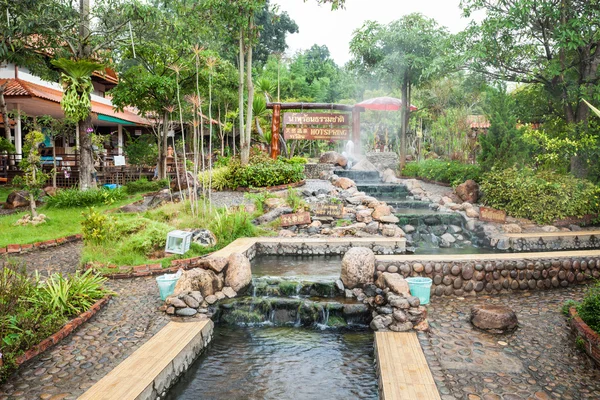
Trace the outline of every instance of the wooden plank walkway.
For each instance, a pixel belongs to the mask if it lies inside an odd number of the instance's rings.
[[[174,360],[189,357],[193,358],[191,346],[198,340],[202,341],[201,335],[207,336],[211,334],[213,324],[211,320],[206,319],[192,322],[170,322],[153,337],[122,362],[81,396],[79,400],[130,400],[142,398],[147,398],[152,389],[156,379],[164,372],[173,374],[177,371],[169,371]]]
[[[382,400],[441,400],[440,396],[415,332],[375,332],[375,345],[379,378],[380,396]]]

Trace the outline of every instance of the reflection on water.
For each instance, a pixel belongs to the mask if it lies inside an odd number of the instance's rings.
[[[336,279],[339,278],[341,271],[341,264],[342,256],[292,256],[262,255],[257,255],[252,262],[252,274],[255,276],[282,276],[289,277],[293,276],[304,277],[310,276],[323,278],[327,277]]]
[[[373,334],[368,331],[321,331],[293,328],[261,328],[221,327],[217,326],[212,343],[169,393],[168,400],[224,399],[378,399],[378,385],[374,367]]]

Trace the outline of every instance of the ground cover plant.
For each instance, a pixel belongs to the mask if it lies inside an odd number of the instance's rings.
[[[106,280],[89,271],[66,276],[55,274],[51,275],[47,280],[43,281],[36,275],[28,276],[23,265],[7,262],[2,265],[0,273],[0,351],[1,355],[0,372],[0,381],[7,377],[16,367],[15,359],[32,347],[56,332],[70,319],[86,311],[98,300],[110,293],[103,286]]]
[[[125,190],[128,194],[145,193],[155,192],[164,189],[169,188],[169,180],[165,179],[153,181],[149,181],[145,178],[141,178],[141,179],[128,183],[124,186]]]
[[[596,282],[596,284],[589,289],[580,303],[576,307],[578,314],[582,319],[591,329],[600,334],[600,282]]]
[[[127,193],[125,189],[121,188],[109,189],[105,188],[93,189],[82,191],[76,188],[70,188],[68,189],[58,190],[54,196],[48,196],[46,200],[47,206],[51,208],[62,208],[85,207],[99,205],[109,205],[114,203],[119,200],[123,200],[127,197]]]
[[[16,226],[15,224],[26,212],[21,212],[0,217],[0,248],[9,244],[29,244],[41,241],[49,240],[81,233],[82,229],[81,223],[83,219],[82,212],[87,209],[81,207],[67,208],[60,208],[48,207],[46,205],[38,208],[38,212],[42,213],[46,215],[46,223],[36,226]],[[124,205],[140,200],[142,196],[136,195],[115,202],[110,204],[101,204],[95,208],[100,212],[105,213]]]
[[[518,218],[527,218],[541,224],[551,223],[556,220],[570,217],[579,218],[589,214],[598,214],[600,210],[600,188],[586,180],[576,178],[571,175],[542,171],[537,171],[527,168],[519,169],[512,168],[504,170],[495,170],[484,175],[481,180],[480,187],[484,195],[482,200],[483,204],[506,211],[511,216]]]
[[[141,214],[122,213],[111,215],[105,215],[94,209],[86,210],[83,214],[82,229],[85,244],[82,255],[82,264],[91,263],[104,272],[115,272],[115,268],[105,268],[109,266],[130,266],[160,263],[164,267],[169,267],[172,260],[204,255],[224,247],[239,237],[252,237],[267,233],[252,224],[252,217],[244,211],[226,208],[201,210],[197,215],[192,215],[189,205],[185,203],[170,203]],[[183,255],[172,254],[164,252],[168,232],[178,229],[198,229],[207,228],[217,237],[217,245],[210,247],[204,247],[193,242],[189,251]]]
[[[461,163],[457,161],[435,160],[426,160],[424,161],[407,163],[402,171],[401,175],[407,177],[424,178],[433,181],[447,183],[455,186],[469,179],[479,181],[481,176],[481,170],[478,165]]]
[[[1,203],[6,201],[9,194],[15,190],[15,188],[10,186],[4,185],[0,185],[0,203]]]

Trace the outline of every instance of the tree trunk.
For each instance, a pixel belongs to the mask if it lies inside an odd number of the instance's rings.
[[[57,188],[57,174],[56,153],[56,141],[54,136],[52,139],[52,145],[53,165],[52,178],[52,182],[53,188]]]
[[[169,114],[166,110],[164,113],[163,122],[162,148],[162,151],[160,155],[161,169],[159,173],[159,179],[167,179],[167,155],[168,145],[167,138],[168,140],[169,122],[170,124],[169,118]]]
[[[87,130],[92,127],[91,118],[90,114],[86,119],[78,123],[79,127],[79,186],[80,190],[84,191],[89,189],[93,189],[97,187],[96,180],[96,171],[94,167],[94,161],[91,137]]]
[[[240,28],[239,37],[239,74],[238,95],[239,115],[240,149],[240,153],[242,165],[247,165],[249,158],[249,150],[246,154],[244,150],[246,147],[244,131],[244,61],[245,56],[244,49],[243,30]]]
[[[4,95],[6,88],[8,84],[8,81],[1,85],[0,86],[0,111],[3,121],[5,134],[5,138],[10,142],[11,136],[11,132],[7,106]]]
[[[242,164],[245,165],[249,162],[250,145],[251,139],[252,117],[252,109],[254,94],[254,85],[252,79],[252,54],[253,52],[252,45],[249,45],[247,52],[247,70],[246,83],[248,87],[247,89],[248,93],[246,118],[245,135],[244,143],[245,147],[241,149],[242,155]],[[249,29],[251,33],[253,29],[253,23],[251,18]],[[244,158],[246,161],[244,164]]]
[[[406,141],[407,125],[408,117],[407,119],[408,111],[408,72],[405,72],[404,77],[402,84],[402,89],[401,98],[402,102],[401,115],[401,121],[400,144],[400,172],[404,168],[406,161]]]

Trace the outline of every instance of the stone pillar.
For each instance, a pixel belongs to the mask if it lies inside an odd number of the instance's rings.
[[[21,112],[20,104],[16,104],[16,110],[15,117],[16,121],[14,137],[16,142],[14,143],[15,147],[16,159],[21,161],[22,151],[22,128],[21,115],[20,110]]]
[[[123,153],[123,128],[121,124],[119,124],[118,127],[118,154],[120,157]]]

